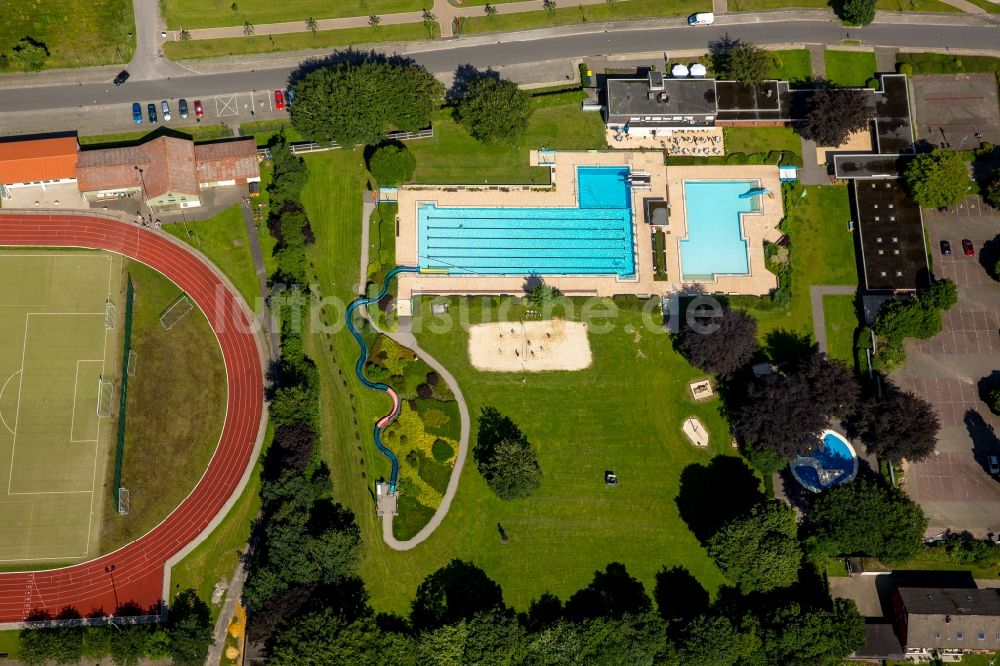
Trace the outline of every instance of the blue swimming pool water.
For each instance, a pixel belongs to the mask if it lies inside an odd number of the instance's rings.
[[[423,269],[447,269],[449,273],[538,275],[603,274],[630,277],[635,271],[630,187],[627,181],[628,167],[578,167],[578,208],[541,208],[517,207],[517,192],[510,193],[511,208],[439,207],[432,203],[421,204],[418,209],[418,246],[419,266]]]
[[[857,471],[857,456],[844,439],[833,431],[827,431],[822,438],[822,445],[809,453],[795,458],[791,463],[793,475],[806,487],[811,490],[818,491],[853,479]],[[817,466],[826,471],[822,479]]]
[[[743,237],[740,215],[757,209],[759,196],[741,200],[740,195],[757,186],[755,181],[684,181],[685,210],[688,236],[680,241],[681,266],[684,279],[705,278],[724,274],[745,275],[749,273],[749,262],[747,244]]]

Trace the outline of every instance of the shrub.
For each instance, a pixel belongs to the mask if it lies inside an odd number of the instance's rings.
[[[936,149],[929,153],[918,154],[909,164],[904,174],[906,183],[911,195],[918,204],[927,208],[950,207],[969,194],[971,181],[966,164],[957,152],[947,149]]]
[[[396,144],[387,144],[378,147],[371,155],[368,161],[368,168],[381,186],[397,186],[409,180],[412,176],[416,166],[415,156],[403,146]]]
[[[988,406],[994,414],[1000,414],[1000,389],[996,388],[990,391],[988,395]]]
[[[450,460],[454,453],[453,447],[445,440],[439,438],[434,441],[432,448],[432,455],[435,460],[440,463],[445,463]]]
[[[991,179],[984,189],[983,194],[984,198],[993,208],[1000,209],[1000,168],[993,172]],[[993,146],[989,146],[989,152],[993,152]],[[984,150],[987,144],[983,144]],[[996,274],[1000,277],[1000,271]]]
[[[418,397],[423,399],[427,399],[431,398],[433,394],[433,390],[431,386],[425,383],[420,383],[416,388],[416,392]]]
[[[913,76],[913,66],[909,63],[899,63],[897,66],[898,73],[903,74],[907,76]]]

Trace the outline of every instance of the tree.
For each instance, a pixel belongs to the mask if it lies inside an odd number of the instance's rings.
[[[833,601],[832,610],[804,608],[797,603],[791,603],[775,612],[764,632],[763,643],[760,649],[764,657],[764,663],[788,666],[840,666],[846,657],[864,646],[866,640],[865,623],[853,600],[837,598]]]
[[[956,204],[969,194],[971,182],[967,165],[956,151],[948,149],[936,149],[930,152],[916,155],[909,163],[904,173],[905,181],[912,197],[921,206],[930,208],[949,207]]]
[[[738,586],[743,593],[764,592],[789,586],[796,582],[802,555],[797,538],[797,526],[794,511],[786,504],[776,499],[754,506],[749,513],[727,523],[709,540],[708,551],[727,578]]]
[[[845,0],[843,7],[842,14],[846,22],[858,26],[862,26],[870,24],[874,20],[875,14],[876,4],[875,0]]]
[[[169,608],[168,634],[170,638],[169,652],[174,664],[178,666],[196,666],[204,663],[208,655],[208,649],[213,640],[213,628],[209,606],[199,598],[193,589],[187,589],[178,594]]]
[[[371,155],[368,161],[368,168],[380,185],[387,186],[397,186],[407,181],[411,178],[416,166],[416,160],[412,153],[403,146],[395,144],[387,144],[378,147]]]
[[[35,666],[50,661],[61,663],[77,663],[83,655],[84,628],[80,626],[62,626],[53,624],[42,628],[22,628],[19,633],[19,659],[30,666]],[[54,619],[47,611],[32,611],[27,619],[32,622],[49,622],[53,620],[75,620],[81,617],[78,611],[72,607],[64,607]]]
[[[860,89],[841,89],[833,87],[825,87],[817,90],[812,94],[806,118],[799,128],[800,134],[808,140],[814,141],[820,146],[837,147],[846,142],[851,134],[866,129],[873,114],[871,92]]]
[[[488,3],[484,5],[484,11],[486,16],[492,18],[496,16],[497,12],[496,6],[492,4]]]
[[[880,308],[875,317],[874,328],[875,334],[892,341],[900,342],[907,337],[914,337],[920,339],[928,339],[940,332],[942,325],[940,311],[935,308],[929,306],[928,302],[920,299],[893,299],[884,303]]]
[[[914,394],[901,389],[885,378],[881,397],[873,395],[862,404],[858,421],[859,433],[869,453],[896,462],[903,460],[916,461],[925,459],[935,451],[940,422],[931,404]]]
[[[179,36],[181,41],[190,41],[191,37],[190,31],[186,29],[181,29]]]
[[[279,425],[291,425],[297,423],[315,424],[318,413],[318,407],[315,394],[306,387],[298,385],[281,387],[276,390],[269,411],[272,420]]]
[[[841,360],[831,359],[824,353],[817,353],[809,356],[797,365],[796,371],[802,375],[809,385],[813,404],[820,413],[829,417],[847,417],[855,412],[859,403],[861,387],[854,371]]]
[[[295,84],[296,102],[291,108],[293,126],[305,137],[318,142],[336,141],[343,146],[375,145],[383,141],[388,130],[415,131],[429,125],[433,112],[443,95],[443,86],[424,68],[413,64],[378,60],[373,56],[357,62],[341,62],[309,72]]]
[[[478,421],[477,442],[472,452],[479,471],[490,486],[501,499],[510,499],[527,497],[539,487],[542,474],[534,449],[512,420],[501,414],[494,407],[484,406]]]
[[[993,173],[991,179],[985,187],[983,197],[992,207],[1000,209],[1000,169],[996,169]]]
[[[469,85],[466,95],[458,102],[457,113],[459,121],[473,137],[486,143],[510,142],[517,143],[525,132],[532,110],[530,96],[513,82],[489,77],[482,77]]]
[[[858,479],[851,483],[831,488],[820,495],[807,515],[809,542],[818,553],[826,556],[865,555],[875,557],[888,563],[900,563],[908,561],[923,548],[923,535],[927,525],[927,520],[920,508],[898,488],[863,479]]]
[[[305,23],[308,30],[315,36],[318,30],[318,21],[313,17],[311,16],[306,19]]]
[[[109,654],[116,666],[136,666],[147,652],[147,645],[151,632],[151,626],[147,624],[139,624],[132,622],[116,623],[117,630],[104,629],[110,633],[109,642]]]
[[[736,662],[740,655],[740,648],[737,631],[728,618],[720,615],[701,615],[690,622],[682,629],[677,646],[681,664],[688,666],[730,666]]]
[[[942,279],[932,282],[928,288],[920,297],[921,301],[930,307],[940,310],[948,310],[956,304],[958,299],[958,293],[956,284],[952,281],[948,279]]]
[[[367,615],[351,621],[328,609],[299,617],[276,635],[273,647],[267,661],[276,666],[298,666],[302,664],[368,664],[379,663],[394,664],[411,663],[408,657],[414,650],[413,640],[404,634],[380,629],[373,616]]]
[[[305,421],[279,425],[275,432],[271,449],[269,455],[274,455],[279,468],[289,468],[300,473],[304,471],[311,459],[317,435],[311,426]]]
[[[245,36],[250,37],[254,36],[255,32],[255,28],[253,24],[248,21],[244,21],[243,31]]]
[[[430,9],[424,8],[422,15],[422,21],[424,26],[428,33],[428,37],[434,37],[435,30],[437,27],[437,17]]]
[[[757,324],[755,319],[742,310],[728,310],[719,317],[695,317],[696,329],[684,324],[674,336],[674,345],[678,352],[687,359],[690,364],[702,370],[727,377],[748,363],[757,348]]]
[[[1000,414],[1000,388],[993,388],[988,395],[988,405],[991,411],[995,414]]]
[[[24,70],[31,71],[36,71],[42,69],[50,54],[47,46],[43,43],[29,37],[23,37],[16,43],[11,52],[13,59],[21,65]]]
[[[735,44],[730,50],[728,56],[728,70],[727,75],[734,80],[748,84],[754,84],[763,81],[768,75],[772,61],[768,52],[748,42],[737,40]]]
[[[542,308],[547,304],[558,298],[562,295],[560,290],[546,283],[543,278],[536,276],[530,276],[525,282],[524,287],[528,301],[533,306],[537,308]]]
[[[369,26],[377,30],[380,26],[381,20],[380,16],[374,14],[369,16]]]
[[[762,449],[769,449],[789,458],[808,451],[819,444],[819,435],[827,424],[827,416],[821,413],[813,401],[811,390],[807,380],[800,374],[793,373],[785,376],[775,374],[766,376],[752,383],[748,389],[746,398],[736,410],[736,431],[749,445]]]

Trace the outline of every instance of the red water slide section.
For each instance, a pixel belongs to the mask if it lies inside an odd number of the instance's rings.
[[[263,410],[263,363],[248,317],[236,296],[212,266],[169,237],[129,223],[103,217],[79,214],[0,214],[0,219],[0,246],[85,248],[111,251],[139,261],[159,271],[186,292],[206,315],[220,343],[227,373],[228,389],[227,412],[218,446],[206,472],[190,495],[161,523],[144,536],[111,553],[85,563],[52,570],[34,572],[0,573],[0,622],[21,622],[33,610],[46,609],[54,615],[69,604],[85,616],[93,612],[113,613],[117,605],[133,601],[144,607],[155,606],[161,599],[165,562],[201,534],[236,490],[254,452]]]

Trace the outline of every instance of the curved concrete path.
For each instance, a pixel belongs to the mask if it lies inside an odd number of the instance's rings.
[[[383,514],[383,539],[390,548],[400,551],[410,550],[428,538],[446,517],[457,490],[463,467],[467,457],[470,434],[470,417],[466,402],[456,379],[440,362],[420,347],[412,331],[412,317],[399,317],[397,332],[390,332],[379,329],[369,315],[366,306],[360,306],[358,310],[377,332],[385,335],[399,344],[412,350],[446,381],[454,394],[459,410],[461,428],[457,454],[447,488],[439,506],[430,520],[413,538],[403,541],[397,540],[393,535],[392,525],[393,515]],[[369,221],[375,206],[371,201],[369,192],[363,192],[361,248],[357,293],[364,293],[367,282],[367,272],[369,253],[370,226]]]

